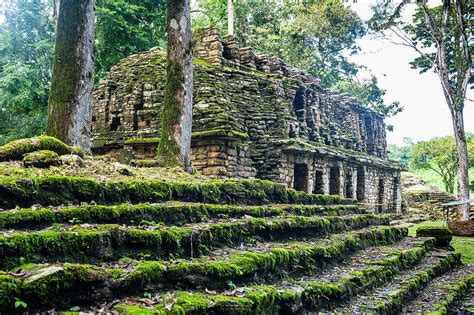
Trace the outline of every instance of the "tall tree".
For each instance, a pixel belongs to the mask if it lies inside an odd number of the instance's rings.
[[[49,108],[47,130],[47,134],[55,137],[71,145],[79,146],[86,152],[90,151],[90,128],[92,116],[92,96],[94,63],[93,58],[94,42],[95,0],[61,0],[57,25],[54,63],[49,102]]]
[[[442,5],[434,8],[428,7],[426,0],[417,1],[419,8],[412,22],[407,24],[400,19],[401,13],[405,2],[393,8],[384,5],[375,7],[375,14],[371,24],[376,31],[391,31],[400,44],[414,49],[420,56],[410,64],[422,72],[432,69],[438,75],[447,106],[450,110],[456,144],[458,196],[459,200],[469,200],[468,155],[466,137],[464,126],[464,107],[467,90],[471,81],[472,58],[473,46],[469,44],[469,36],[471,32],[470,24],[465,20],[470,18],[469,1],[461,0],[443,0]],[[470,220],[469,204],[460,207],[463,213],[462,220]]]
[[[192,87],[193,77],[192,54],[192,38],[190,12],[190,4],[189,0],[168,0],[167,7],[167,31],[168,39],[167,54],[166,77],[163,105],[161,132],[157,155],[158,160],[165,166],[182,165],[186,171],[191,171],[190,152],[192,120]]]

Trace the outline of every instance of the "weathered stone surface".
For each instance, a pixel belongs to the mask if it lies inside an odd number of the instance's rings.
[[[42,150],[38,151],[32,152],[24,154],[23,161],[25,167],[31,167],[46,168],[55,165],[59,165],[59,155],[53,151],[47,150]]]
[[[334,92],[322,87],[320,80],[303,71],[286,65],[280,59],[256,53],[249,47],[241,49],[235,36],[222,39],[214,29],[203,29],[194,33],[194,75],[193,138],[191,149],[191,157],[194,167],[202,173],[218,177],[254,177],[276,181],[306,192],[329,193],[355,198],[381,210],[399,210],[401,206],[401,196],[399,166],[387,160],[385,125],[383,116],[366,108],[349,95]],[[156,48],[124,59],[112,69],[95,90],[94,101],[93,150],[97,153],[119,156],[121,150],[128,151],[127,160],[155,158],[156,144],[148,143],[124,144],[125,140],[139,138],[155,138],[159,133],[165,75],[165,53]]]

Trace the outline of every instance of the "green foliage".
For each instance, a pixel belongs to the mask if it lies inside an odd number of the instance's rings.
[[[399,146],[395,144],[388,144],[388,155],[391,160],[394,160],[400,162],[406,169],[407,167],[408,169],[411,158],[411,148],[413,145],[413,140],[410,138],[405,138],[407,137],[403,138],[403,145]]]
[[[40,134],[44,129],[46,121],[47,109],[54,43],[54,23],[47,4],[41,0],[18,0],[10,3],[4,11],[5,23],[0,25],[0,145],[17,138],[29,137]]]
[[[97,12],[96,35],[96,45],[97,49],[96,60],[96,77],[100,78],[113,66],[120,60],[132,54],[147,50],[158,45],[164,47],[166,43],[165,38],[166,12],[166,6],[165,1],[145,0],[97,0],[96,8]]]
[[[410,164],[413,169],[428,169],[433,171],[441,177],[446,191],[452,194],[455,190],[457,170],[457,157],[454,137],[443,137],[441,138],[435,138],[431,140],[418,142],[411,149],[412,158]],[[472,135],[467,137],[468,147],[468,164],[472,164],[474,161],[474,138]]]
[[[446,60],[448,68],[450,83],[454,86],[459,75],[458,70],[459,70],[461,61],[459,55],[461,47],[459,30],[458,30],[453,6],[452,5],[448,15],[447,32],[444,39],[446,45],[446,53],[449,57]],[[404,26],[404,31],[410,35],[414,41],[420,45],[421,49],[426,50],[434,47],[435,43],[432,36],[429,35],[429,28],[426,22],[424,14],[422,9],[418,9],[414,15],[411,23]],[[419,69],[421,74],[430,70],[435,70],[437,61],[437,54],[431,49],[429,53],[426,53],[421,56],[414,59],[410,64],[413,69]],[[443,6],[439,6],[428,9],[433,17],[435,28],[441,29],[441,18],[443,11]],[[469,12],[469,1],[461,1],[464,7],[464,12]],[[474,43],[471,42],[469,49],[472,55],[474,52]],[[474,82],[474,77],[471,77],[470,82],[471,86]]]

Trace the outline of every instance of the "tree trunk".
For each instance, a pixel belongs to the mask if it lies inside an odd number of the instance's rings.
[[[49,109],[47,129],[47,134],[55,137],[70,145],[79,146],[86,152],[90,152],[90,132],[92,116],[92,95],[94,62],[93,64],[95,9],[94,11],[95,0],[61,0],[57,25],[54,62],[49,101]]]
[[[164,94],[161,132],[157,159],[165,166],[182,165],[186,171],[191,171],[190,152],[192,121],[192,87],[193,77],[192,54],[192,39],[190,13],[190,5],[189,0],[168,0],[167,9],[167,27],[168,41],[166,75],[166,80]]]
[[[467,158],[468,156],[467,145],[464,127],[463,110],[456,107],[454,107],[451,111],[454,130],[454,134],[455,138],[457,155],[458,193],[458,199],[462,201],[469,200],[470,198],[469,184],[468,173],[468,162]],[[470,204],[460,205],[460,209],[462,213],[462,220],[466,221],[470,219]]]
[[[228,35],[234,35],[234,7],[233,0],[229,0],[227,1],[228,25]]]
[[[59,12],[60,0],[53,0],[53,17],[55,21],[57,21],[59,14]]]

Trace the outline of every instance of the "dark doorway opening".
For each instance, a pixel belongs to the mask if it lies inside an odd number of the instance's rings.
[[[121,117],[113,117],[112,120],[110,127],[110,131],[117,131],[119,126],[120,126],[121,123],[120,118]]]
[[[340,193],[340,168],[337,166],[330,168],[330,194],[333,195],[339,195]]]
[[[315,173],[315,182],[314,189],[313,193],[318,194],[324,194],[324,184],[323,175],[323,171],[316,170]]]
[[[301,191],[307,192],[308,190],[308,180],[309,176],[308,167],[306,164],[295,164],[294,169],[294,189]]]
[[[363,201],[365,200],[365,171],[363,167],[359,167],[357,170],[357,200],[362,202]]]
[[[378,207],[377,207],[379,212],[382,212],[383,208],[384,200],[385,187],[383,178],[381,178],[379,179],[378,190]]]

